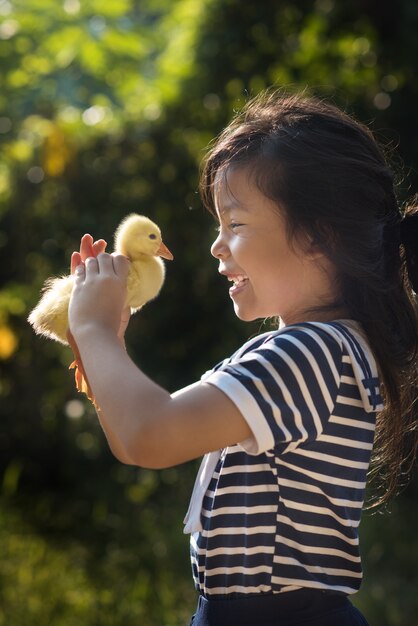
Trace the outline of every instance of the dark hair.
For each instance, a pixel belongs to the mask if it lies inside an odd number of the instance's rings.
[[[335,307],[343,307],[364,329],[377,362],[381,377],[385,408],[378,414],[371,475],[378,480],[379,489],[376,504],[385,501],[403,485],[415,459],[417,446],[416,428],[418,417],[415,403],[418,379],[418,317],[410,282],[408,278],[405,255],[399,240],[399,225],[402,215],[395,196],[393,174],[370,130],[333,105],[304,95],[284,96],[276,92],[267,92],[249,102],[214,142],[203,165],[200,188],[203,202],[214,213],[214,179],[230,167],[247,167],[260,192],[285,209],[289,241],[300,235],[307,235],[330,260],[336,268],[339,290]],[[403,209],[404,214],[415,214],[418,209],[411,206]]]

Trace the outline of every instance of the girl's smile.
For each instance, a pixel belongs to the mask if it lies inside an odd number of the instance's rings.
[[[233,286],[229,289],[229,292],[231,296],[235,295],[240,292],[240,290],[244,289],[244,288],[248,282],[248,278],[244,276],[241,275],[233,277],[231,276],[228,277],[230,281],[234,282]]]
[[[212,255],[220,261],[219,272],[234,283],[229,290],[237,317],[246,321],[267,317],[280,316],[285,323],[300,322],[305,310],[332,301],[331,279],[324,269],[326,261],[321,254],[305,249],[295,241],[290,245],[287,235],[285,216],[275,203],[261,193],[252,181],[247,169],[231,169],[219,176],[215,186],[215,204],[219,225],[219,234],[211,249]]]

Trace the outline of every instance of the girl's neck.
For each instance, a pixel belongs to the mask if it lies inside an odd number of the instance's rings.
[[[312,309],[295,313],[294,315],[288,316],[284,319],[279,316],[280,324],[280,328],[287,326],[291,324],[306,322],[327,322],[339,319],[351,319],[351,315],[344,307],[340,307],[319,307]]]

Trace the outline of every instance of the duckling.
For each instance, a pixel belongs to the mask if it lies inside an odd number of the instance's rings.
[[[174,257],[162,241],[160,228],[148,218],[142,215],[130,214],[122,221],[116,230],[114,245],[115,251],[128,257],[131,262],[127,283],[127,294],[126,305],[130,307],[132,313],[136,312],[147,302],[155,298],[159,293],[165,279],[165,266],[160,257],[170,260]],[[28,320],[37,334],[53,339],[68,346],[68,308],[73,287],[74,275],[69,275],[56,278],[49,278],[44,285],[43,294],[39,302],[29,315]]]

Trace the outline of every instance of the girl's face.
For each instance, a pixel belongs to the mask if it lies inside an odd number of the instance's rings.
[[[326,261],[319,252],[306,251],[295,241],[291,246],[287,240],[285,214],[252,183],[249,173],[245,168],[230,169],[224,174],[219,175],[215,187],[215,206],[219,224],[219,234],[211,248],[211,253],[219,262],[219,272],[233,282],[229,292],[237,316],[245,321],[268,317],[279,316],[285,324],[314,318],[312,314],[303,313],[308,309],[332,301],[331,281],[325,267]]]

